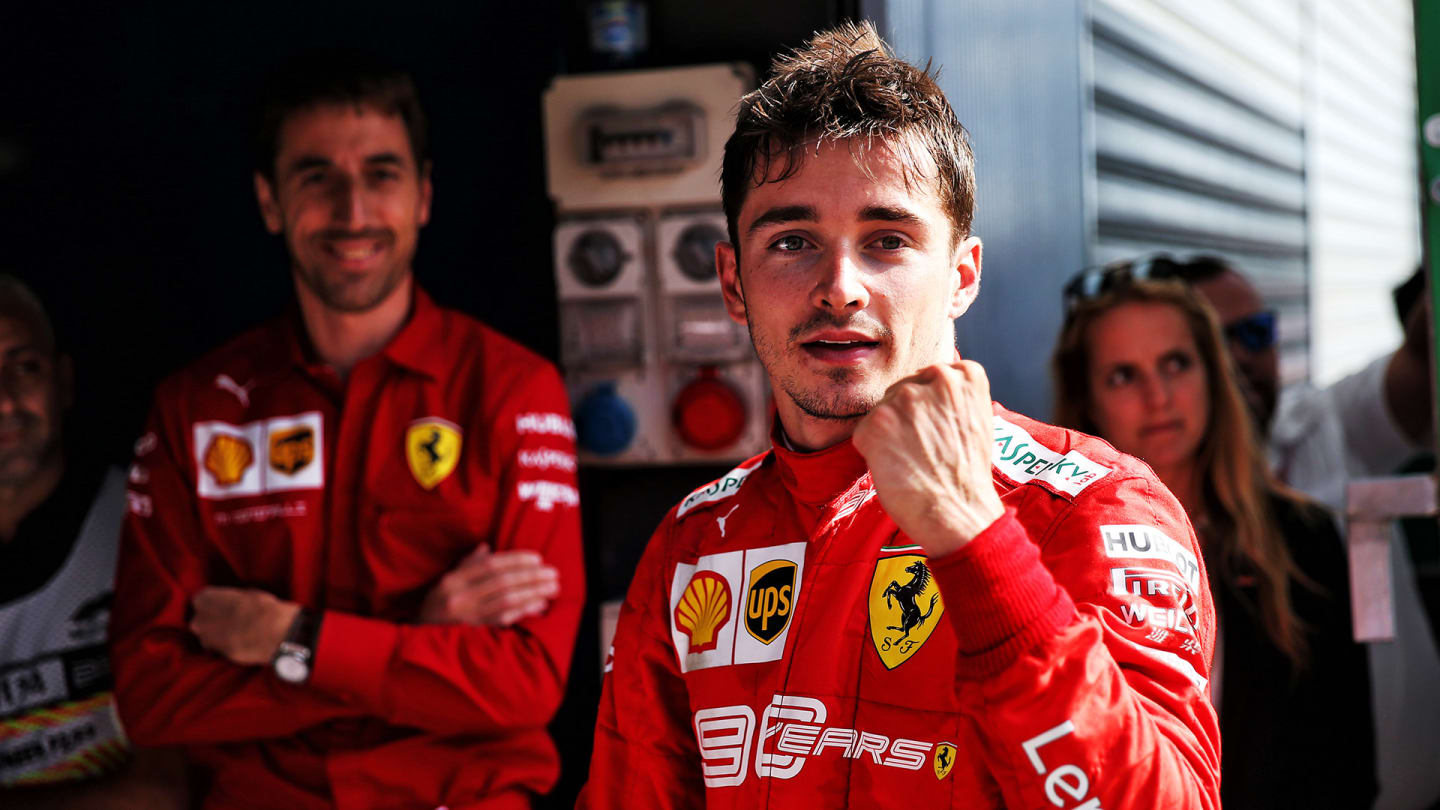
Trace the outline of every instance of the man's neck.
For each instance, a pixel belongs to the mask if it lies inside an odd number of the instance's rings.
[[[376,307],[363,312],[343,312],[329,307],[297,278],[295,283],[303,321],[312,345],[320,360],[332,368],[343,378],[360,362],[380,351],[403,327],[409,315],[413,299],[413,276],[408,275]]]
[[[821,419],[805,413],[791,403],[788,408],[777,403],[777,410],[784,438],[791,449],[800,452],[814,452],[825,449],[849,439],[860,419],[838,420]]]
[[[0,543],[9,543],[16,535],[19,523],[53,493],[62,478],[64,470],[63,455],[57,452],[52,459],[45,461],[32,477],[23,482],[14,485],[0,484]]]

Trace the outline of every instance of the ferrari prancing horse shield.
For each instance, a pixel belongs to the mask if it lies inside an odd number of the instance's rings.
[[[410,470],[418,483],[427,490],[432,489],[452,473],[457,465],[461,449],[461,432],[458,426],[445,420],[433,417],[414,421],[407,430],[405,438],[406,455]]]
[[[938,588],[933,581],[925,557],[916,553],[879,558],[869,591],[869,621],[872,640],[881,660],[888,669],[893,669],[908,660],[923,645],[939,622],[944,609]]]

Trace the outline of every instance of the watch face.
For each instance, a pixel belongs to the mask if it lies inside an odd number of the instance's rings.
[[[274,670],[279,678],[290,683],[302,683],[307,679],[309,672],[309,665],[303,660],[294,654],[283,653],[274,658]]]

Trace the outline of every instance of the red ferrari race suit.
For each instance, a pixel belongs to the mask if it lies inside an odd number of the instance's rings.
[[[599,715],[590,777],[581,808],[980,808],[1217,808],[1221,743],[1206,680],[1215,634],[1214,611],[1202,559],[1183,509],[1146,466],[1094,438],[1029,420],[996,406],[993,481],[1007,512],[965,547],[931,561],[882,510],[863,459],[849,441],[808,455],[777,447],[686,498],[663,520],[638,567],[619,620]]]
[[[161,384],[148,430],[136,445],[111,632],[119,708],[128,733],[141,745],[181,745],[205,774],[205,808],[528,807],[526,791],[546,791],[558,776],[558,759],[545,727],[561,700],[584,596],[572,429],[564,387],[551,364],[460,313],[442,309],[417,290],[411,319],[380,353],[356,365],[344,382],[310,358],[298,316],[251,331]],[[188,626],[190,599],[205,585],[257,588],[324,612],[310,678],[301,687],[281,682],[268,666],[240,666],[201,648]],[[482,544],[501,549],[535,549],[559,571],[561,593],[546,613],[509,628],[416,624],[423,599],[439,578]]]

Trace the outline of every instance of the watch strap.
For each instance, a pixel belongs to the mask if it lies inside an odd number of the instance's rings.
[[[311,651],[312,659],[317,645],[321,621],[323,617],[323,612],[302,607],[297,613],[286,634],[284,641],[302,646]]]

